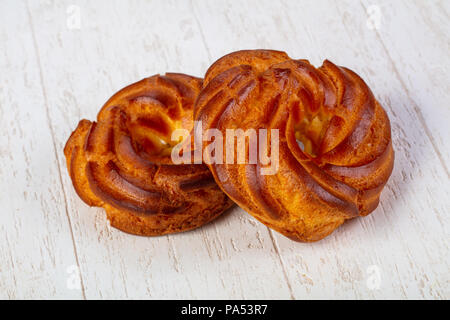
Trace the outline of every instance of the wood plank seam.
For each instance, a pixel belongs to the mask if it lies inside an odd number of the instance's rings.
[[[264,228],[266,228],[268,232],[274,249],[282,267],[283,272],[283,276],[286,282],[290,295],[290,297],[293,301],[295,298],[293,292],[292,286],[289,279],[287,275],[286,267],[281,257],[279,249],[275,241],[274,236],[271,229],[267,227]],[[207,44],[206,38],[204,34],[204,32],[201,25],[196,13],[195,12],[194,7],[192,0],[190,1],[192,13],[199,29],[202,41],[207,52],[208,57],[210,61],[213,61],[213,56],[212,58],[211,52]]]
[[[66,217],[67,217],[72,241],[75,259],[77,266],[79,270],[81,290],[83,299],[86,300],[86,297],[82,274],[78,256],[77,251],[73,230],[68,208],[67,197],[66,192],[62,178],[61,166],[59,162],[55,138],[54,129],[51,123],[51,120],[49,112],[48,101],[47,95],[44,83],[43,72],[40,59],[38,44],[37,44],[35,32],[31,13],[28,1],[25,1],[26,5],[29,25],[30,25],[31,34],[33,41],[33,46],[35,50],[36,62],[38,67],[41,86],[46,112],[47,125],[48,125],[52,138],[52,144],[56,161],[58,168],[58,177],[61,187],[63,195],[65,211]]]
[[[211,62],[212,60],[212,55],[210,50],[207,44],[205,35],[197,15],[195,12],[193,4],[191,0],[190,3],[192,13],[197,25],[202,41],[207,52],[208,57]]]
[[[274,249],[275,250],[280,262],[282,269],[284,278],[285,278],[290,294],[290,296],[291,300],[295,300],[294,292],[293,291],[292,286],[288,277],[285,263],[282,258],[280,252],[278,245],[273,234],[274,231],[270,228],[266,227],[269,233]]]
[[[425,133],[431,144],[442,166],[446,173],[448,178],[450,178],[450,174],[448,169],[442,156],[428,127],[425,121],[424,117],[417,104],[411,97],[410,92],[402,78],[396,66],[394,61],[389,52],[377,29],[375,27],[374,31],[391,65],[395,75],[403,89],[405,90],[406,95],[413,107],[413,110],[416,114],[421,124],[424,129]],[[361,0],[360,3],[367,15],[367,8]]]

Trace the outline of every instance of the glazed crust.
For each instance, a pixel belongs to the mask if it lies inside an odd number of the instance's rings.
[[[112,226],[126,232],[139,235],[154,236],[184,231],[196,228],[212,220],[232,205],[232,201],[220,190],[206,166],[202,164],[184,165],[173,165],[170,154],[174,143],[171,139],[172,131],[180,127],[191,131],[193,124],[193,104],[203,83],[201,79],[181,74],[170,73],[163,76],[157,75],[144,79],[121,90],[108,100],[99,113],[96,122],[81,120],[67,142],[64,151],[70,176],[76,191],[82,200],[90,206],[103,207]]]
[[[393,169],[394,153],[392,146],[390,123],[385,111],[375,99],[371,91],[362,79],[352,71],[325,60],[321,68],[316,68],[307,61],[290,59],[284,52],[265,50],[249,50],[235,52],[221,58],[210,67],[205,76],[202,90],[195,104],[194,119],[202,121],[203,129],[216,128],[226,135],[226,129],[234,128],[249,129],[279,129],[279,167],[277,173],[270,175],[262,175],[260,169],[264,167],[259,158],[256,164],[248,164],[248,145],[246,145],[247,164],[209,164],[210,168],[217,183],[228,196],[265,225],[292,239],[306,242],[319,240],[327,236],[347,219],[367,215],[377,207],[380,194]],[[224,142],[224,155],[228,151]],[[238,152],[235,146],[234,157]]]

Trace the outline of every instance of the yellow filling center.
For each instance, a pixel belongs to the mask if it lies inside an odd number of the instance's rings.
[[[295,137],[303,151],[312,157],[316,157],[320,154],[320,150],[321,144],[326,132],[331,116],[322,111],[318,111],[320,112],[313,116],[306,114],[299,123],[294,126],[295,133]]]

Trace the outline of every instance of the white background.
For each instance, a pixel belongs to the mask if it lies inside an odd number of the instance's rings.
[[[266,299],[355,298],[450,299],[449,246],[450,75],[449,1],[293,1],[89,1],[29,1],[0,0],[0,298],[195,298],[238,298]],[[66,169],[63,146],[81,118],[94,119],[101,105],[116,91],[126,85],[156,73],[181,72],[202,76],[212,62],[232,50],[266,48],[284,50],[293,58],[306,58],[318,67],[325,58],[354,70],[364,78],[389,114],[396,154],[394,173],[381,196],[381,204],[370,216],[350,221],[323,241],[310,244],[296,243],[268,229],[238,207],[202,228],[181,234],[152,238],[136,237],[108,228],[103,209],[87,207],[75,194]]]

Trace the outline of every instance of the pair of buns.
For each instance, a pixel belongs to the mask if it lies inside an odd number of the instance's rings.
[[[362,79],[352,71],[327,61],[318,69],[305,60],[293,60],[283,52],[268,50],[237,51],[221,58],[209,68],[203,80],[182,74],[156,75],[131,85],[119,91],[102,107],[95,122],[82,120],[69,139],[64,150],[70,175],[77,193],[88,205],[104,207],[112,226],[130,233],[142,235],[160,235],[193,229],[210,221],[236,203],[261,222],[286,236],[299,241],[316,241],[328,235],[347,219],[367,215],[377,207],[380,194],[392,171],[394,158],[389,120],[385,112]],[[171,158],[172,148],[180,141],[171,141],[171,134],[176,129],[183,128],[192,131],[194,120],[201,121],[204,130],[217,128],[224,136],[229,128],[256,129],[276,129],[279,134],[278,170],[274,174],[261,175],[262,162],[249,163],[247,146],[245,163],[174,164]],[[233,155],[237,155],[238,144],[234,144]]]

